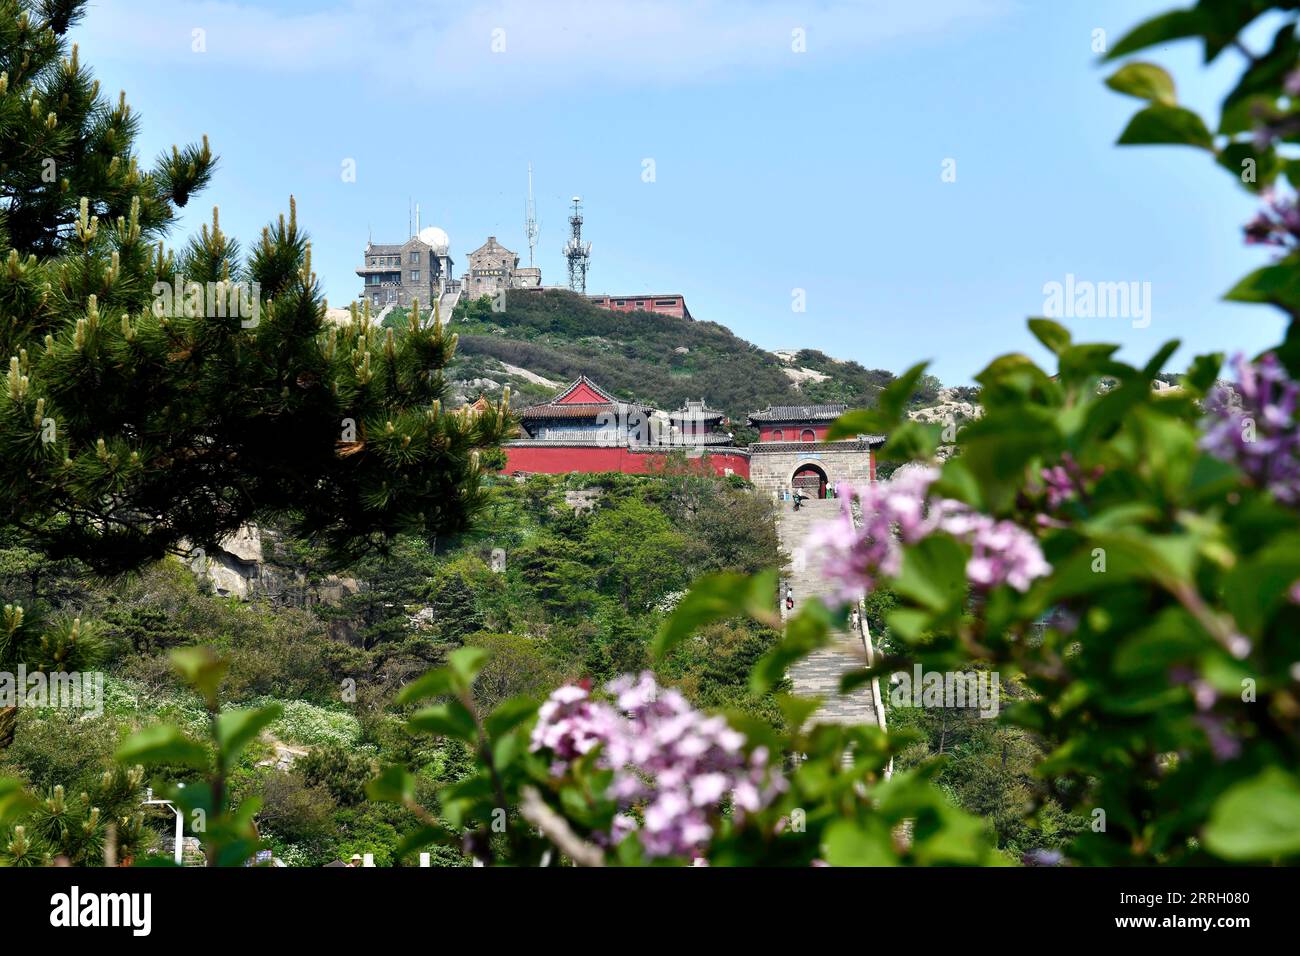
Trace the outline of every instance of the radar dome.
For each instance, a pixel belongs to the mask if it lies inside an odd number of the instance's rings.
[[[436,255],[445,255],[449,252],[450,241],[446,232],[437,226],[430,226],[419,231],[418,238],[432,248]]]

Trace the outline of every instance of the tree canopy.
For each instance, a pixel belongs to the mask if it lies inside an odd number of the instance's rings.
[[[8,378],[0,394],[0,519],[53,556],[73,555],[106,572],[129,568],[182,546],[209,547],[247,521],[276,517],[297,531],[326,540],[339,555],[357,554],[399,532],[433,535],[462,528],[480,501],[476,450],[497,443],[508,423],[500,406],[475,415],[443,408],[444,370],[455,351],[456,337],[414,308],[402,328],[377,329],[355,309],[350,323],[330,323],[295,205],[269,223],[247,252],[221,229],[218,214],[178,252],[165,245],[177,211],[211,180],[218,161],[206,141],[167,152],[146,171],[133,150],[140,122],[123,95],[110,102],[65,35],[82,14],[85,2],[0,0],[0,250],[0,342],[8,361]]]

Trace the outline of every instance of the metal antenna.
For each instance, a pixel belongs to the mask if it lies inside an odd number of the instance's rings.
[[[591,249],[591,242],[582,243],[581,230],[583,222],[581,197],[575,196],[572,200],[573,207],[569,220],[571,228],[571,235],[564,248],[564,254],[568,262],[569,284],[570,291],[586,294],[586,285]]]
[[[529,250],[529,267],[533,268],[535,264],[535,249],[539,233],[539,228],[537,223],[533,189],[532,162],[528,162],[528,196],[526,204],[526,220],[525,229]]]

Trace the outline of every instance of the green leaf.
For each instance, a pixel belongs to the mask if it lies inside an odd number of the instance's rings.
[[[1206,394],[1216,381],[1224,360],[1224,353],[1213,353],[1196,356],[1182,380],[1181,384],[1200,395]]]
[[[843,673],[840,678],[838,690],[841,695],[848,695],[858,688],[869,684],[876,675],[874,671],[866,668],[858,668]]]
[[[768,570],[752,576],[726,572],[711,574],[698,579],[659,630],[651,649],[652,658],[660,659],[699,628],[717,621],[747,615],[765,623],[774,624],[779,620],[775,614],[777,575],[776,570]]]
[[[1276,264],[1259,268],[1246,276],[1223,296],[1228,301],[1276,304],[1293,311],[1300,308],[1300,271],[1293,262]]]
[[[484,726],[490,737],[496,738],[508,732],[532,717],[538,709],[537,703],[530,698],[522,696],[516,696],[500,702],[484,720]]]
[[[208,748],[187,737],[179,728],[169,724],[159,724],[136,732],[117,750],[116,758],[120,763],[149,765],[170,764],[208,770],[210,763]]]
[[[402,688],[396,696],[396,703],[403,705],[427,698],[444,696],[453,693],[453,680],[450,668],[442,667],[431,670]]]
[[[1288,602],[1289,589],[1300,577],[1300,536],[1289,534],[1276,540],[1249,557],[1241,559],[1227,576],[1223,588],[1224,599],[1227,609],[1244,633],[1251,635],[1261,635],[1278,608]]]
[[[887,385],[879,395],[876,408],[848,412],[833,423],[827,434],[828,441],[854,437],[859,434],[881,434],[890,432],[900,421],[925,372],[928,363],[917,363]]]
[[[1254,777],[1230,787],[1215,802],[1204,830],[1205,845],[1212,852],[1225,859],[1239,862],[1277,860],[1300,853],[1300,782],[1280,768],[1269,767]]]
[[[812,698],[800,697],[789,694],[777,694],[777,701],[787,725],[794,732],[798,732],[815,712],[819,704],[819,700]]]
[[[996,512],[1006,509],[1013,503],[1025,480],[1026,468],[1036,459],[1050,458],[1058,454],[1061,438],[1057,416],[1049,409],[1034,405],[1022,405],[1018,407],[990,407],[984,417],[967,425],[961,435],[961,445],[965,466],[978,482],[983,500],[989,509]]]
[[[1287,75],[1295,69],[1300,46],[1297,42],[1295,22],[1285,22],[1277,30],[1269,50],[1261,56],[1255,57],[1240,78],[1237,85],[1224,100],[1224,107],[1228,108],[1235,103],[1256,98],[1262,96],[1275,101],[1280,94]],[[1236,39],[1235,31],[1231,27],[1226,31],[1228,43]]]
[[[877,459],[881,461],[905,461],[930,460],[934,455],[942,437],[943,427],[937,423],[925,423],[914,421],[904,421],[891,430],[887,441],[877,454]]]
[[[210,710],[215,711],[218,705],[218,689],[229,667],[229,662],[219,657],[210,646],[191,646],[177,649],[171,652],[172,662],[186,683],[200,694]]]
[[[1206,25],[1204,19],[1199,11],[1189,9],[1171,11],[1143,22],[1133,29],[1105,54],[1104,60],[1113,60],[1150,47],[1176,40],[1199,36]]]
[[[1150,626],[1135,633],[1120,644],[1113,658],[1112,669],[1116,675],[1126,678],[1149,674],[1165,674],[1173,664],[1194,660],[1211,644],[1211,640],[1201,627],[1181,608],[1165,608]]]
[[[966,594],[966,573],[967,554],[961,545],[950,536],[941,534],[928,537],[904,551],[902,570],[892,586],[896,592],[935,613],[946,613],[960,606]]]
[[[897,423],[897,418],[892,418],[876,407],[875,409],[856,409],[847,412],[834,421],[827,433],[827,440],[831,441],[857,437],[859,435],[880,435],[888,433]]]
[[[1218,131],[1220,135],[1232,137],[1253,131],[1257,124],[1257,117],[1263,112],[1271,112],[1275,106],[1275,97],[1256,95],[1244,97],[1222,106]]]
[[[415,798],[415,778],[405,767],[398,765],[391,765],[382,769],[378,777],[366,783],[366,792],[369,799],[380,802],[403,804]]]
[[[459,690],[467,692],[473,685],[481,668],[490,658],[490,653],[484,648],[472,646],[465,646],[453,651],[448,657],[448,665],[455,684]]]
[[[1071,335],[1065,327],[1048,318],[1036,317],[1028,319],[1028,325],[1031,331],[1040,342],[1051,351],[1058,356],[1071,345]]]
[[[0,828],[6,827],[20,818],[37,805],[36,801],[26,792],[21,781],[11,777],[1,777],[0,782]]]
[[[1049,376],[1029,357],[1020,353],[1009,353],[1000,356],[988,364],[975,378],[985,391],[983,396],[986,405],[995,403],[995,399],[1008,395],[1023,397],[1048,388],[1051,384]]]
[[[1252,192],[1256,192],[1274,182],[1280,167],[1274,149],[1257,150],[1251,142],[1234,142],[1227,144],[1219,153],[1215,161],[1227,170]],[[1248,181],[1242,176],[1253,167],[1253,181]]]
[[[231,710],[223,711],[217,720],[217,738],[222,758],[227,766],[233,764],[245,747],[264,728],[279,718],[283,712],[283,707],[277,703],[260,708]]]
[[[897,865],[898,861],[889,829],[873,818],[868,823],[860,824],[848,819],[837,819],[827,828],[824,839],[824,850],[826,862],[838,867],[889,866]]]
[[[1213,139],[1200,116],[1185,108],[1160,105],[1154,105],[1136,113],[1118,140],[1119,145],[1190,145],[1209,150],[1213,148]]]
[[[1143,62],[1134,62],[1125,65],[1106,80],[1106,85],[1117,92],[1149,101],[1169,106],[1176,105],[1176,95],[1174,81],[1168,72],[1154,64]]]
[[[429,732],[458,739],[473,745],[477,739],[477,726],[473,716],[463,703],[456,699],[417,711],[409,720],[408,725],[413,730]]]
[[[799,612],[787,621],[785,632],[781,640],[756,662],[750,673],[750,691],[758,697],[768,692],[785,678],[788,667],[827,643],[837,619],[820,601],[814,598],[805,602]]]
[[[1113,374],[1118,363],[1113,360],[1113,355],[1119,349],[1117,345],[1101,343],[1090,343],[1069,346],[1060,354],[1058,367],[1062,381],[1071,384],[1077,384],[1092,378]]]
[[[421,851],[426,847],[433,845],[443,845],[460,846],[461,840],[459,835],[441,826],[422,825],[402,838],[398,845],[395,855],[399,858]]]

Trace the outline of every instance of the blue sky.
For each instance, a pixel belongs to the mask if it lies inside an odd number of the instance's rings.
[[[1239,238],[1255,204],[1231,179],[1194,150],[1113,146],[1137,102],[1107,91],[1090,45],[1099,27],[1113,43],[1137,21],[1174,5],[1174,0],[918,0],[878,2],[769,3],[764,0],[515,0],[451,3],[398,0],[97,0],[73,35],[110,95],[123,88],[143,120],[143,156],[208,133],[222,163],[213,184],[186,210],[186,231],[221,207],[223,228],[248,244],[295,193],[301,221],[313,235],[313,261],[332,305],[344,305],[361,290],[355,271],[365,242],[405,239],[409,197],[421,203],[422,222],[448,231],[457,265],[491,233],[526,258],[523,222],[527,162],[533,161],[541,234],[537,258],[547,284],[563,282],[568,197],[583,195],[587,238],[594,243],[589,292],[682,292],[696,318],[717,321],[765,348],[810,347],[896,372],[922,358],[947,383],[967,383],[993,356],[1015,350],[1046,358],[1025,328],[1025,317],[1043,312],[1046,282],[1150,282],[1151,323],[1142,329],[1123,317],[1067,320],[1078,339],[1123,343],[1125,356],[1140,361],[1170,337],[1186,343],[1172,364],[1181,369],[1195,350],[1257,351],[1279,339],[1283,321],[1272,311],[1218,301],[1238,277],[1266,260]],[[1205,110],[1227,87],[1240,65],[1232,52],[1207,72],[1194,45],[1180,44],[1148,55],[1173,71],[1184,102]],[[944,160],[956,159],[956,182],[941,181]],[[793,30],[805,30],[806,53],[792,51]],[[806,312],[792,311],[795,289],[805,290]],[[356,182],[343,181],[344,161],[356,163]],[[646,159],[654,160],[654,182],[642,179]]]

